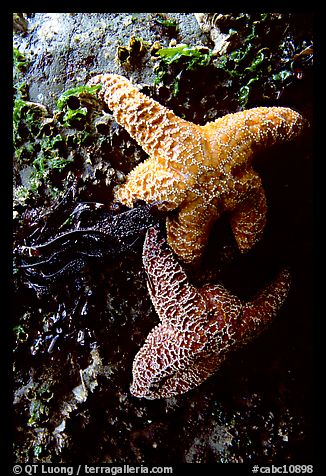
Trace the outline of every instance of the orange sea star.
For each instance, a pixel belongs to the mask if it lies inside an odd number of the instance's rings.
[[[252,301],[245,303],[229,292],[221,285],[206,285],[198,289],[189,283],[187,276],[172,251],[157,229],[153,227],[148,230],[143,248],[143,261],[147,276],[148,289],[155,309],[161,321],[149,334],[143,346],[136,355],[133,364],[133,380],[130,391],[135,396],[149,399],[166,398],[183,393],[199,385],[217,370],[229,352],[249,341],[260,333],[273,319],[287,296],[290,283],[288,270],[282,271],[274,282],[268,286]]]
[[[259,107],[225,116],[201,126],[179,118],[170,110],[140,92],[124,77],[112,74],[97,75],[89,84],[102,84],[98,94],[112,111],[118,123],[124,127],[150,157],[130,172],[125,183],[115,192],[115,200],[131,207],[138,198],[148,202],[161,201],[161,209],[175,210],[174,214],[169,214],[166,221],[168,243],[179,257],[186,263],[193,263],[199,260],[204,251],[212,224],[225,211],[230,213],[231,226],[239,248],[242,252],[250,249],[261,237],[266,221],[266,200],[261,180],[252,167],[252,156],[258,147],[270,145],[291,139],[299,134],[305,122],[300,114],[288,108],[280,107]]]

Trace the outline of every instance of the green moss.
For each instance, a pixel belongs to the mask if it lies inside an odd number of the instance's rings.
[[[18,186],[15,190],[15,203],[24,205],[26,200],[36,198],[41,192],[51,199],[56,198],[60,192],[60,186],[53,186],[54,180],[57,185],[61,179],[59,174],[67,168],[78,154],[74,154],[69,151],[85,144],[89,145],[93,138],[91,125],[88,120],[88,113],[90,117],[93,104],[97,105],[97,101],[93,94],[102,86],[96,85],[94,86],[81,86],[67,90],[60,97],[57,104],[59,110],[54,112],[53,118],[49,118],[46,108],[39,104],[30,102],[20,97],[16,97],[13,108],[13,126],[15,154],[15,160],[20,164],[29,166],[28,174],[26,174],[24,186]],[[24,90],[23,83],[20,90]],[[74,130],[68,132],[67,128]],[[42,185],[43,189],[39,190]]]
[[[70,137],[70,144],[74,146],[78,146],[85,145],[85,144],[90,145],[94,139],[93,135],[89,132],[85,130],[81,130],[83,131],[78,131],[71,136]]]
[[[199,48],[186,45],[182,45],[174,47],[162,48],[156,52],[157,54],[166,64],[170,64],[174,62],[177,62],[182,59],[186,59],[187,63],[187,69],[193,69],[197,66],[205,66],[210,62],[212,54],[210,50],[208,53],[203,53]]]
[[[43,151],[34,159],[33,164],[36,170],[35,176],[41,180],[48,174],[51,169],[57,169],[61,170],[68,164],[69,160],[56,155],[52,156],[48,156]]]
[[[52,392],[47,384],[43,384],[37,391],[37,393],[39,397],[40,398],[44,401],[49,402],[53,397],[53,392]]]
[[[23,99],[23,100],[28,98],[28,87],[26,81],[22,81],[14,85],[16,98],[19,99]]]
[[[291,68],[291,62],[294,55],[288,52],[294,47],[288,36],[284,36],[284,41],[282,37],[286,29],[277,16],[267,13],[252,16],[253,22],[249,16],[244,24],[239,15],[239,28],[236,33],[237,37],[233,44],[237,45],[235,49],[215,59],[212,64],[219,69],[223,70],[225,76],[234,90],[240,106],[245,109],[251,101],[254,105],[256,100],[267,99],[275,99],[274,95],[284,86],[284,82],[293,75]]]
[[[155,18],[155,21],[161,25],[161,26],[172,29],[176,29],[177,27],[177,23],[175,19],[169,18],[165,15],[167,14],[159,13],[158,13]]]
[[[55,135],[57,136],[51,137],[46,136],[39,142],[41,149],[32,163],[34,169],[33,176],[34,182],[34,186],[37,186],[39,182],[42,182],[42,180],[46,179],[50,171],[54,169],[62,170],[64,168],[70,163],[72,162],[72,159],[63,157],[59,149],[65,144],[63,137],[59,134]]]
[[[56,132],[57,127],[53,126],[53,135],[45,135],[43,128],[42,128],[44,112],[41,107],[35,104],[27,102],[21,99],[16,99],[13,112],[13,125],[15,153],[16,160],[22,163],[26,163],[32,165],[32,172],[29,178],[29,185],[27,190],[26,187],[18,187],[16,195],[17,201],[24,201],[28,195],[28,190],[32,192],[37,192],[41,184],[48,181],[49,175],[52,170],[63,170],[73,159],[66,157],[66,142],[63,134]],[[48,192],[51,190],[49,186]]]
[[[15,202],[21,205],[24,205],[27,199],[29,198],[30,194],[30,190],[24,186],[19,186],[14,188],[14,198]]]
[[[179,81],[180,79],[180,74],[182,70],[195,70],[199,68],[207,66],[211,62],[212,54],[211,50],[205,49],[204,52],[201,48],[185,45],[180,45],[180,46],[164,48],[159,49],[156,54],[160,58],[160,62],[155,69],[156,76],[153,83],[157,84],[164,80],[168,74],[170,66],[174,68],[174,78],[171,86],[171,90],[174,95],[178,94],[180,87]]]
[[[291,71],[287,70],[282,70],[272,76],[274,81],[279,82],[285,82],[286,80],[287,79],[293,75],[293,74]]]
[[[34,455],[37,459],[40,456],[43,450],[42,446],[40,445],[36,445],[35,447],[34,445],[33,452]]]
[[[34,388],[32,399],[29,406],[29,414],[28,425],[35,426],[40,424],[48,419],[49,413],[49,408],[48,403],[53,397],[53,393],[47,384],[43,384],[35,390]]]
[[[245,68],[244,72],[254,73],[259,72],[264,68],[264,61],[269,59],[270,53],[270,52],[268,48],[261,48],[257,53],[252,60],[250,65],[246,68]]]
[[[67,112],[64,114],[63,119],[63,125],[67,127],[73,127],[80,123],[84,121],[87,115],[88,111],[86,107],[81,107],[83,108],[74,109],[70,109],[68,108]]]
[[[23,109],[27,105],[26,101],[25,101],[21,99],[16,99],[14,103],[13,112],[13,123],[15,127],[17,127],[19,122],[20,121],[22,117],[22,113]]]
[[[60,111],[63,110],[67,103],[70,98],[73,97],[77,96],[77,97],[82,94],[89,94],[94,95],[101,87],[101,85],[95,85],[91,86],[83,85],[68,90],[63,93],[59,98],[56,104],[57,107]]]
[[[49,409],[47,405],[44,404],[41,400],[37,399],[31,402],[29,408],[29,412],[30,416],[28,420],[28,425],[33,426],[35,426],[41,422],[47,419],[49,413]]]
[[[28,59],[16,48],[13,48],[13,64],[16,69],[21,72],[25,72],[30,63]]]
[[[50,171],[55,170],[61,171],[74,159],[64,157],[60,149],[65,147],[65,142],[63,137],[59,134],[55,135],[57,136],[51,137],[46,136],[40,139],[37,143],[40,148],[36,155],[35,150],[35,143],[28,143],[17,150],[16,153],[17,158],[21,161],[25,161],[28,159],[32,159],[32,171],[28,181],[29,185],[28,187],[18,187],[15,194],[18,201],[24,201],[29,196],[29,192],[37,192],[41,184],[48,182]],[[30,146],[31,152],[29,156],[26,152]],[[47,191],[51,194],[51,187],[49,187]],[[54,192],[54,196],[58,195]]]
[[[13,330],[15,334],[16,341],[17,343],[21,342],[25,342],[27,339],[28,335],[23,326],[19,325],[13,328]]]
[[[259,80],[258,76],[254,78],[250,79],[247,84],[241,87],[238,94],[240,104],[244,107],[245,107],[248,101],[251,90],[252,84],[258,82]]]
[[[62,193],[62,192],[59,188],[52,186],[47,190],[48,196],[49,196],[51,200],[56,200]]]
[[[19,147],[22,143],[35,137],[39,131],[40,126],[42,117],[44,117],[44,109],[39,105],[35,103],[31,103],[19,98],[14,101],[13,112],[13,141],[15,148]]]
[[[55,169],[61,171],[73,160],[71,157],[67,158],[67,145],[63,127],[75,127],[79,128],[84,125],[88,112],[87,107],[80,107],[76,109],[72,109],[68,107],[67,102],[71,97],[87,92],[87,94],[93,93],[100,88],[97,86],[83,86],[68,90],[59,98],[58,107],[66,110],[61,113],[62,126],[54,119],[53,130],[50,128],[50,135],[46,135],[42,126],[42,114],[45,111],[38,110],[37,105],[28,102],[22,99],[16,99],[13,111],[14,135],[15,154],[17,161],[31,163],[33,170],[30,179],[30,190],[35,192],[41,184],[47,181],[50,171]],[[89,138],[90,134],[86,131],[77,131],[74,135],[74,145],[80,145],[86,142]]]

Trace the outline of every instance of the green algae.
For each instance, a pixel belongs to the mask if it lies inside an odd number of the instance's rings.
[[[195,71],[210,64],[212,57],[212,52],[207,48],[203,48],[184,44],[179,46],[163,48],[157,50],[156,55],[160,60],[158,65],[154,69],[156,76],[154,80],[154,84],[158,84],[163,81],[164,82],[171,72],[171,66],[173,69],[173,74],[174,78],[171,86],[172,94],[177,95],[180,90],[180,74],[182,70],[191,71]]]
[[[42,445],[35,445],[33,449],[33,453],[36,458],[38,458],[41,454],[43,452],[43,448]]]
[[[59,98],[57,102],[57,109],[51,117],[43,105],[29,102],[25,94],[24,100],[20,91],[25,92],[24,84],[22,82],[17,91],[17,95],[14,102],[13,111],[13,143],[17,162],[30,167],[30,172],[28,180],[23,186],[18,186],[15,191],[15,198],[21,203],[33,194],[37,193],[42,185],[46,185],[46,194],[51,198],[55,198],[60,190],[52,185],[52,172],[61,173],[74,161],[75,154],[71,153],[71,147],[78,147],[92,141],[91,127],[86,125],[91,113],[91,103],[97,100],[92,96],[100,89],[101,85],[89,86],[83,85],[65,91]]]
[[[59,133],[53,137],[46,136],[41,139],[39,143],[41,147],[40,151],[35,158],[32,163],[36,170],[43,176],[47,173],[49,169],[57,169],[62,170],[71,160],[71,159],[60,156],[60,149],[65,143],[64,139]]]
[[[50,410],[48,404],[52,399],[54,395],[47,384],[43,384],[37,388],[31,388],[30,393],[29,415],[28,424],[30,426],[36,426],[48,421],[49,417]]]
[[[31,191],[36,192],[39,186],[47,181],[49,173],[53,170],[57,170],[61,171],[67,165],[72,162],[72,158],[65,156],[64,152],[66,148],[65,139],[62,134],[53,132],[50,136],[42,134],[42,116],[36,107],[31,107],[28,102],[21,100],[15,100],[13,116],[14,122],[14,138],[15,154],[16,160],[23,164],[27,164],[32,166],[28,187],[20,188],[17,192],[22,196],[28,194],[24,188],[30,189]]]
[[[78,96],[87,94],[94,95],[101,87],[101,85],[96,85],[90,86],[86,85],[82,85],[67,90],[63,93],[61,95],[57,101],[56,106],[59,111],[62,111],[67,104],[69,100],[73,97],[78,97]]]
[[[16,69],[21,72],[25,72],[28,67],[30,63],[30,60],[22,53],[16,48],[13,48],[13,64]]]
[[[206,73],[216,80],[216,90],[225,97],[230,97],[236,106],[242,109],[264,103],[268,104],[276,102],[284,88],[294,82],[308,63],[312,51],[309,33],[305,34],[300,30],[290,30],[291,15],[282,15],[271,13],[258,13],[254,14],[225,15],[216,26],[221,32],[229,34],[229,44],[226,53],[206,51],[198,47],[190,45],[179,45],[175,47],[162,48],[155,53],[159,61],[153,68],[156,75],[155,84],[162,83],[170,88],[173,95],[183,94],[180,88],[181,77],[190,78],[189,71]],[[300,64],[296,74],[296,62]],[[305,67],[299,68],[303,62]]]
[[[18,325],[13,328],[16,340],[16,342],[24,342],[27,340],[28,336],[28,334],[25,329],[22,325]]]
[[[171,18],[169,18],[166,14],[162,13],[157,13],[154,19],[157,23],[163,27],[175,30],[177,27],[177,22],[175,19]]]
[[[83,108],[73,109],[68,109],[64,115],[63,118],[63,125],[67,127],[73,127],[83,123],[88,113],[88,109],[85,107],[81,107]]]
[[[206,52],[202,52],[199,47],[194,47],[183,44],[185,45],[178,45],[180,46],[172,47],[162,48],[157,51],[157,55],[162,59],[165,64],[170,64],[174,62],[178,62],[179,60],[186,59],[187,62],[186,67],[188,69],[194,69],[199,66],[204,66],[208,65],[210,61],[212,56],[211,51]]]
[[[43,421],[47,421],[49,413],[49,409],[47,405],[45,405],[42,401],[38,400],[35,400],[30,403],[29,410],[29,412],[30,416],[27,422],[29,426],[35,426],[39,424]]]

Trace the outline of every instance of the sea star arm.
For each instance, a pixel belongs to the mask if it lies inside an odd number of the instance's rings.
[[[243,305],[243,312],[241,320],[241,330],[240,341],[241,345],[246,343],[261,333],[270,323],[278,313],[289,292],[291,280],[290,274],[288,270],[284,269],[279,274],[277,278],[262,291],[253,300]]]
[[[152,330],[134,359],[131,392],[134,396],[148,398],[165,398],[182,393],[196,387],[216,371],[229,352],[243,345],[261,332],[275,316],[286,297],[289,289],[289,273],[285,270],[253,300],[244,304],[221,285],[206,285],[198,289],[190,285],[184,272],[169,247],[165,245],[163,239],[156,228],[151,228],[147,233],[144,248],[143,260],[148,278],[149,293],[162,322]]]
[[[114,199],[119,202],[131,207],[136,200],[143,200],[148,203],[158,202],[157,208],[161,210],[167,211],[175,209],[181,204],[187,194],[185,178],[178,170],[172,170],[167,168],[156,160],[151,157],[141,163],[132,170],[129,174],[125,186],[121,186],[116,189]],[[174,194],[176,189],[178,189],[178,194]]]
[[[294,110],[284,107],[257,107],[251,109],[229,114],[205,125],[200,127],[207,140],[208,146],[212,160],[216,160],[221,165],[220,170],[225,172],[232,171],[232,168],[237,169],[241,166],[251,164],[253,154],[257,149],[285,142],[297,137],[304,127],[305,122],[302,116]]]
[[[269,285],[253,300],[244,304],[220,285],[206,285],[200,290],[207,302],[206,321],[199,321],[193,329],[189,319],[184,329],[178,331],[166,321],[153,329],[146,339],[145,343],[136,356],[133,365],[133,382],[131,386],[131,393],[135,396],[149,399],[166,398],[186,392],[198,386],[217,371],[229,353],[245,344],[261,333],[277,314],[288,293],[290,282],[288,270],[283,270],[273,283]]]
[[[198,290],[206,301],[208,315],[211,315],[210,324],[207,328],[212,336],[211,341],[216,342],[210,346],[213,351],[214,345],[219,353],[240,347],[260,334],[272,321],[278,313],[288,294],[291,282],[289,270],[284,268],[274,280],[263,289],[259,291],[253,299],[247,302],[243,302],[219,284],[217,285],[206,285]],[[216,338],[218,335],[217,331],[226,331],[228,338],[220,341]],[[211,322],[216,323],[216,330]]]
[[[231,212],[231,226],[240,251],[247,251],[260,239],[265,226],[267,207],[265,195],[261,181],[251,164],[254,152],[259,148],[265,147],[292,139],[303,129],[304,121],[301,115],[291,109],[282,107],[259,107],[248,110],[227,115],[201,127],[207,139],[209,155],[217,160],[219,175],[219,192],[223,202],[223,209]],[[226,175],[227,180],[223,180]]]
[[[168,242],[180,259],[187,263],[195,262],[202,255],[212,223],[224,211],[232,213],[232,227],[241,251],[247,251],[260,237],[266,221],[266,204],[261,184],[256,189],[252,187],[251,177],[254,181],[257,175],[252,168],[252,157],[257,149],[286,141],[295,137],[302,131],[305,122],[301,115],[289,108],[281,107],[259,107],[227,115],[205,125],[200,126],[179,118],[171,111],[149,97],[143,94],[124,77],[112,74],[97,75],[89,84],[102,84],[98,94],[113,112],[116,119],[149,155],[150,159],[138,167],[128,175],[125,183],[116,191],[115,199],[130,206],[138,199],[143,199],[148,202],[162,202],[162,210],[173,211],[173,215],[167,217],[167,234]],[[203,214],[203,203],[207,205]],[[228,202],[231,196],[232,206]]]
[[[166,379],[159,385],[158,390],[154,391],[151,398],[167,398],[184,393],[195,388],[204,382],[217,371],[225,359],[224,354],[214,353],[210,353],[206,350],[197,356],[197,358],[186,370],[179,370]]]
[[[196,347],[203,347],[202,336],[199,332],[193,334],[193,339],[187,341],[184,334],[180,333],[176,333],[174,329],[165,324],[160,324],[151,331],[142,347],[136,356],[133,363],[133,380],[130,390],[132,395],[141,398],[153,399],[160,398],[168,398],[188,391],[194,388],[204,381],[218,369],[218,368],[225,358],[217,353],[211,353],[207,349],[196,354]],[[192,353],[198,357],[195,359],[191,359]]]
[[[175,167],[179,170],[187,170],[185,178],[192,182],[193,178],[189,172],[198,173],[198,164],[202,157],[202,138],[199,126],[184,120],[177,116],[173,112],[139,91],[131,82],[124,77],[114,74],[101,74],[89,80],[89,85],[101,84],[102,88],[97,94],[112,111],[117,122],[124,127],[143,149],[146,153],[170,167]]]
[[[178,213],[167,217],[166,223],[167,233],[167,241],[170,246],[178,256],[182,256],[183,263],[189,263],[193,264],[199,261],[207,244],[207,238],[214,222],[219,217],[219,210],[212,204],[199,197],[193,200],[184,202]]]
[[[167,397],[185,392],[198,386],[219,369],[230,351],[240,348],[253,339],[266,329],[278,313],[288,294],[290,285],[290,272],[286,269],[280,272],[277,278],[264,289],[258,293],[256,298],[249,302],[244,304],[220,285],[208,285],[203,287],[201,291],[211,304],[214,303],[215,312],[204,328],[209,344],[205,346],[202,352],[198,353],[193,361],[186,370],[179,370],[164,380],[159,395],[156,391],[156,396]]]
[[[207,334],[201,330],[206,318],[206,303],[195,287],[190,284],[184,271],[176,259],[157,228],[154,227],[148,230],[144,244],[143,261],[147,277],[147,282],[150,296],[161,321],[149,334],[143,346],[136,355],[133,365],[133,381],[130,392],[135,396],[149,398],[157,398],[162,395],[167,396],[185,391],[192,386],[196,376],[200,371],[200,367],[192,371],[186,366],[190,356],[198,352],[208,343]]]
[[[152,227],[147,231],[143,249],[143,262],[147,278],[147,283],[150,296],[156,311],[159,317],[162,322],[168,321],[170,325],[179,326],[180,315],[184,319],[196,311],[198,315],[206,310],[205,300],[201,297],[196,288],[189,283],[186,273],[174,256],[172,252],[156,227]]]
[[[264,230],[266,222],[267,206],[265,193],[262,187],[259,185],[252,190],[251,190],[247,197],[234,210],[230,212],[230,222],[233,233],[238,245],[239,250],[242,252],[249,250],[255,244],[260,240]]]

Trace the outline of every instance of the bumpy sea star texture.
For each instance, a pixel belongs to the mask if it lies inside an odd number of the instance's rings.
[[[259,107],[225,116],[203,126],[200,126],[177,117],[173,112],[140,92],[124,77],[112,74],[103,74],[93,78],[90,83],[103,85],[98,93],[112,111],[118,123],[124,127],[150,157],[134,168],[128,176],[126,182],[116,191],[115,199],[131,207],[137,198],[148,202],[161,201],[161,208],[169,211],[176,210],[166,220],[168,243],[183,262],[194,263],[200,259],[204,251],[212,225],[222,212],[229,212],[233,232],[240,250],[245,251],[249,249],[261,238],[265,224],[267,208],[265,195],[261,180],[252,167],[252,157],[257,148],[289,140],[297,136],[303,128],[304,120],[300,114],[288,108],[280,107]]]
[[[186,274],[174,254],[157,228],[153,227],[147,233],[143,250],[143,261],[147,276],[148,289],[154,306],[161,322],[149,334],[143,346],[136,355],[133,364],[133,380],[130,392],[135,396],[149,399],[166,398],[183,393],[198,386],[217,370],[229,352],[240,347],[258,335],[274,318],[287,296],[290,284],[290,276],[287,270],[281,271],[275,281],[264,289],[251,301],[244,303],[219,284],[208,284],[198,288],[190,284]]]

